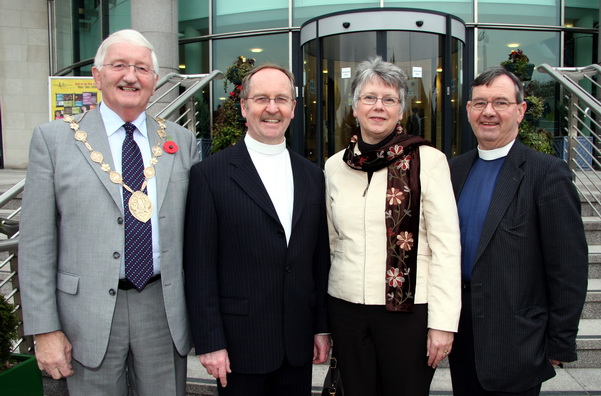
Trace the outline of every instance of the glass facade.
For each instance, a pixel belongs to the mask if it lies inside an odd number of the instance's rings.
[[[386,58],[400,64],[406,71],[415,66],[424,69],[424,78],[409,80],[413,96],[404,116],[409,118],[414,108],[423,120],[423,133],[450,156],[465,151],[472,142],[463,142],[461,130],[465,127],[461,119],[465,104],[465,92],[458,88],[467,84],[480,71],[505,60],[512,49],[522,49],[534,64],[547,63],[554,66],[585,66],[598,61],[599,0],[416,0],[412,2],[385,0],[179,0],[179,6],[180,69],[182,73],[207,73],[215,69],[224,71],[240,56],[255,58],[259,64],[268,60],[291,68],[304,95],[303,112],[294,119],[294,127],[304,131],[301,138],[294,137],[294,148],[317,162],[342,146],[349,117],[348,80],[341,77],[342,69],[350,67],[369,56],[386,52]],[[54,0],[53,5],[53,73],[64,75],[89,75],[93,56],[102,38],[114,31],[131,26],[131,0]],[[319,44],[306,42],[301,50],[300,27],[309,20],[333,13],[344,13],[377,8],[415,9],[450,14],[463,20],[467,29],[466,39],[442,43],[439,36],[417,32],[380,32],[378,20],[363,21],[374,28],[372,32],[332,35]],[[218,80],[212,86],[205,99],[213,112],[231,89]],[[441,113],[441,82],[444,73],[450,82],[448,113]],[[557,99],[555,89],[544,89],[552,97],[544,98],[552,109]],[[548,83],[548,78],[534,71],[533,81],[542,86]],[[450,70],[436,71],[442,67],[440,53],[449,58]],[[550,131],[554,134],[557,123],[552,111],[548,114]],[[453,123],[448,132],[442,133],[441,124]]]

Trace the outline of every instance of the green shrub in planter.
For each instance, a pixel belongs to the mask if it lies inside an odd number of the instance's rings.
[[[18,337],[17,328],[19,322],[14,312],[14,306],[6,301],[4,296],[0,294],[0,394],[3,396],[43,396],[43,391],[41,373],[38,368],[35,356],[31,355],[17,354],[12,354],[12,342]]]

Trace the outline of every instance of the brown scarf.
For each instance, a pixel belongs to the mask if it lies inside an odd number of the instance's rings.
[[[403,134],[402,129],[398,129],[394,137],[380,148],[363,153],[355,154],[355,147],[357,143],[357,136],[353,136],[349,145],[345,151],[343,159],[349,167],[366,172],[374,172],[383,168],[388,167],[388,181],[386,195],[386,204],[385,215],[387,234],[386,285],[386,311],[412,312],[415,295],[417,251],[419,228],[420,198],[421,194],[419,148],[420,144],[433,146],[430,142],[416,136]]]

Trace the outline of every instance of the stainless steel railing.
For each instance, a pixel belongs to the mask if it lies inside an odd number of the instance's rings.
[[[197,94],[210,82],[214,80],[223,78],[223,74],[220,70],[215,70],[207,74],[202,74],[184,75],[175,73],[171,73],[160,79],[157,85],[156,89],[158,93],[148,105],[147,110],[153,112],[159,106],[164,103],[165,98],[173,96],[177,96],[175,99],[168,103],[160,110],[155,113],[156,116],[161,118],[170,119],[191,130],[196,134],[203,131],[197,131],[198,124],[197,120],[199,115]]]
[[[7,216],[0,218],[0,234],[3,234],[6,239],[0,239],[0,252],[4,257],[0,263],[0,291],[10,303],[14,304],[16,313],[19,320],[19,326],[18,330],[19,338],[15,343],[13,347],[13,352],[26,353],[33,353],[33,338],[23,336],[22,317],[22,310],[19,290],[18,267],[18,223],[15,219],[21,211],[20,207],[14,209],[10,209]],[[5,208],[9,202],[13,201],[23,190],[26,179],[23,179],[5,193],[0,196],[0,209]]]
[[[599,99],[601,92],[601,66],[594,64],[589,66],[569,68],[552,67],[546,64],[542,64],[536,69],[540,72],[549,74],[555,81],[559,83],[562,94],[562,105],[565,115],[563,131],[566,143],[559,155],[565,157],[572,172],[575,184],[583,200],[591,209],[592,215],[601,218],[601,138],[601,103]],[[598,92],[598,97],[594,96],[591,92]]]

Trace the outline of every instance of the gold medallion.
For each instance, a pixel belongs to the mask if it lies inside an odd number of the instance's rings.
[[[91,158],[93,162],[100,163],[104,162],[103,161],[103,157],[102,153],[96,151],[92,151],[90,154],[90,158]]]
[[[149,166],[144,169],[144,177],[145,175],[146,179],[150,179],[150,178],[154,177],[155,173],[155,170],[153,166]]]
[[[152,152],[155,157],[161,156],[162,155],[162,151],[161,147],[157,145],[152,147]]]
[[[80,141],[85,142],[87,138],[87,133],[83,131],[79,130],[74,135],[76,140]]]
[[[109,177],[110,179],[113,183],[120,184],[122,181],[122,176],[118,172],[112,171],[109,173]]]
[[[152,214],[152,204],[150,199],[147,195],[140,191],[135,191],[131,196],[128,202],[129,209],[132,215],[141,222],[145,223],[151,218]]]

